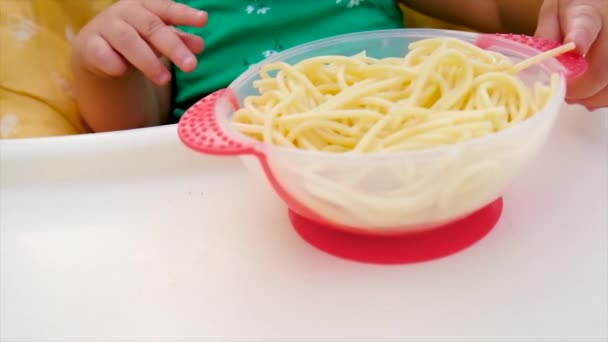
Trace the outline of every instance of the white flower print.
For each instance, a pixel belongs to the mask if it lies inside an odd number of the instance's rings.
[[[263,5],[264,4],[251,4],[246,6],[245,11],[247,14],[252,15],[250,14],[264,15],[268,13],[271,9],[271,7]]]
[[[68,42],[72,42],[76,35],[74,31],[71,26],[66,26],[64,30],[65,37]]]
[[[3,115],[0,115],[0,138],[3,138],[8,137],[12,134],[13,130],[17,127],[19,123],[19,119],[17,115],[11,113],[7,113]]]
[[[22,42],[30,40],[37,32],[37,28],[36,24],[32,21],[27,19],[15,18],[10,18],[9,25],[8,29],[11,30],[15,38],[18,42]]]
[[[63,93],[69,97],[73,98],[74,96],[70,81],[66,79],[60,74],[58,72],[52,71],[50,75],[54,82],[59,88]]]
[[[272,9],[269,7],[260,7],[262,8],[258,8],[256,12],[258,14],[265,14]]]
[[[278,51],[274,50],[270,49],[272,50],[266,50],[262,52],[262,55],[265,57],[263,58],[267,58],[273,55],[278,53]]]
[[[348,2],[346,6],[347,8],[351,8],[359,6],[361,3],[365,1],[366,0],[348,0]],[[342,4],[343,2],[343,0],[336,0],[336,4]]]

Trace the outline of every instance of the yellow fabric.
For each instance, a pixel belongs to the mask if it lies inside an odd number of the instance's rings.
[[[408,27],[424,28],[447,29],[454,30],[471,31],[469,28],[462,26],[457,25],[444,21],[437,19],[427,15],[421,13],[407,7],[408,6],[400,5],[404,16],[404,20],[407,24]]]
[[[86,132],[71,93],[70,82],[70,40],[86,22],[113,0],[0,0],[0,138],[16,138],[76,134]]]

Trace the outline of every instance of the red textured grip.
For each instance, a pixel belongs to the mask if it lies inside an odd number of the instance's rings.
[[[492,46],[497,46],[504,45],[503,39],[523,44],[544,52],[560,46],[561,44],[557,42],[540,38],[525,35],[505,34],[498,33],[494,34],[487,34],[481,35],[476,42],[477,47],[486,49]],[[566,78],[573,79],[578,77],[587,71],[588,65],[584,57],[578,51],[571,51],[555,57],[566,69]]]
[[[178,134],[181,140],[186,146],[198,152],[217,155],[230,155],[251,154],[255,153],[252,143],[244,142],[231,137],[221,126],[218,122],[216,112],[216,108],[219,100],[226,98],[235,109],[239,107],[238,102],[232,92],[228,89],[221,89],[209,95],[198,102],[187,110],[178,123]]]

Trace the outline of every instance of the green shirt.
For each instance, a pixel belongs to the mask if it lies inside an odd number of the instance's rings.
[[[209,21],[205,28],[179,27],[184,31],[204,37],[206,44],[205,52],[198,56],[199,65],[194,72],[186,73],[174,67],[174,119],[178,119],[187,108],[209,93],[227,86],[238,76],[247,69],[250,64],[254,64],[275,53],[310,41],[342,34],[364,31],[399,28],[403,27],[402,14],[394,0],[177,0],[192,7],[209,12]]]

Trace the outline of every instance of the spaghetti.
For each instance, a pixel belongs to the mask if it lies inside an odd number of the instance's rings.
[[[516,63],[500,53],[484,50],[464,41],[451,38],[432,38],[411,43],[409,53],[403,58],[371,58],[363,52],[353,56],[321,56],[304,60],[294,65],[281,62],[265,65],[260,70],[261,79],[254,83],[260,94],[247,97],[242,108],[234,114],[233,123],[239,131],[251,137],[271,144],[303,149],[333,152],[371,152],[415,150],[456,143],[498,132],[527,119],[542,110],[555,92],[559,78],[553,74],[551,85],[537,84],[530,87],[519,78],[518,73],[551,57],[575,49],[571,43]]]

